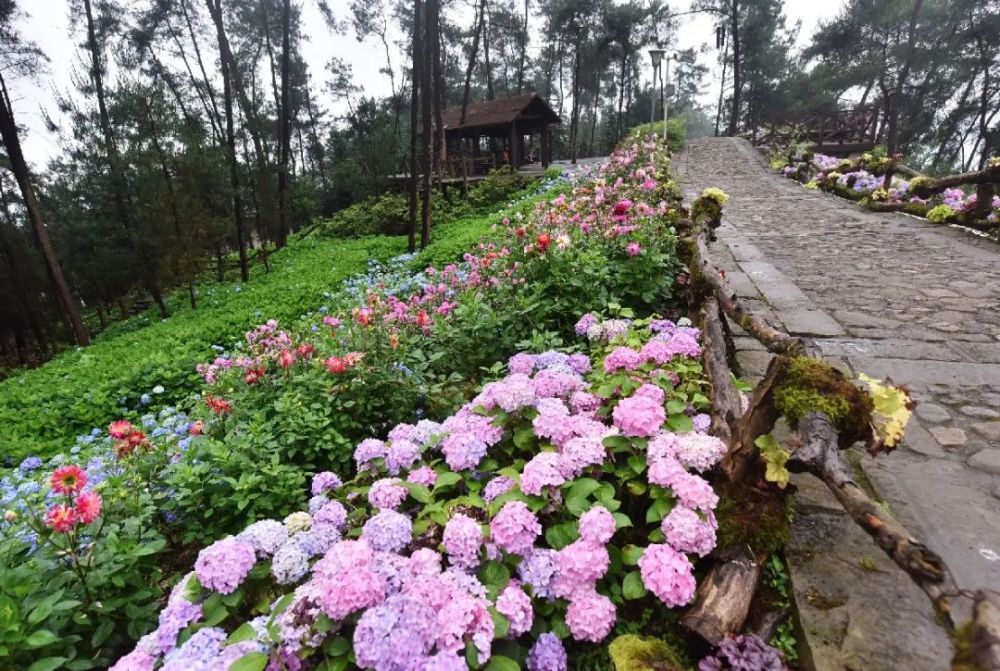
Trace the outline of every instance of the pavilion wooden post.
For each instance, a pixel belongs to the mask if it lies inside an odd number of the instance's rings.
[[[520,136],[518,130],[518,124],[515,119],[511,124],[508,143],[509,165],[516,170],[520,165],[520,155],[521,147]]]
[[[541,135],[541,161],[543,168],[547,168],[550,163],[550,149],[551,147],[550,128],[549,124],[545,124],[542,128]]]

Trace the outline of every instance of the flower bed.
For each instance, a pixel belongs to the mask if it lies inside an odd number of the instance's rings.
[[[666,153],[651,141],[636,143],[616,153],[605,166],[560,189],[563,194],[515,209],[459,264],[411,273],[412,261],[404,257],[386,266],[377,265],[328,298],[328,306],[283,325],[269,321],[201,368],[204,386],[192,399],[79,438],[71,451],[42,464],[32,457],[0,481],[4,505],[10,508],[0,552],[11,569],[0,575],[0,588],[11,597],[16,625],[0,637],[22,659],[61,659],[79,669],[108,663],[110,655],[154,625],[160,590],[191,562],[200,544],[240,530],[250,520],[282,516],[306,502],[305,485],[309,473],[332,467],[349,478],[354,445],[367,436],[385,436],[390,427],[426,416],[444,418],[471,396],[487,368],[524,346],[540,351],[570,339],[579,313],[614,306],[647,314],[671,299],[677,265],[671,224],[676,219]],[[50,469],[79,463],[103,502],[103,513],[96,523],[73,525],[71,534],[43,525],[38,513],[53,502],[46,481]],[[73,542],[69,567],[64,560],[70,535]]]
[[[933,223],[974,223],[973,214],[977,206],[977,195],[960,188],[948,188],[927,198],[920,197],[914,192],[921,178],[907,179],[894,175],[890,184],[886,184],[886,171],[892,166],[889,158],[866,154],[855,160],[838,158],[821,154],[805,154],[802,158],[790,163],[780,160],[772,164],[782,170],[782,175],[803,183],[806,188],[825,190],[864,204],[881,203],[901,206],[902,211],[925,217]],[[994,196],[986,220],[990,224],[1000,224],[1000,196]]]
[[[394,426],[386,440],[364,439],[354,452],[358,475],[346,482],[330,471],[314,476],[308,510],[256,524],[201,551],[190,574],[175,587],[156,629],[113,669],[185,668],[235,663],[274,668],[347,668],[352,663],[379,671],[433,669],[564,669],[610,635],[619,617],[652,606],[661,618],[690,601],[695,591],[695,562],[715,546],[717,496],[702,475],[723,456],[725,443],[702,432],[708,427],[697,330],[660,319],[603,321],[586,314],[576,327],[591,340],[590,354],[518,353],[507,364],[508,373],[440,423],[428,421]]]

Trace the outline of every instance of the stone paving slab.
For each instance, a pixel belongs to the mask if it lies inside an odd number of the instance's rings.
[[[743,140],[705,137],[691,142],[675,163],[685,193],[693,195],[710,186],[720,187],[732,197],[725,209],[716,253],[726,260],[721,265],[753,307],[765,306],[764,317],[795,332],[812,335],[828,357],[843,367],[909,385],[920,405],[902,447],[876,460],[862,456],[862,467],[883,503],[950,565],[961,588],[1000,587],[1000,382],[1000,248],[995,243],[906,215],[873,213],[831,195],[806,189],[766,168],[764,158]],[[833,509],[824,509],[822,489],[803,487],[797,496],[801,518],[796,521],[789,556],[800,617],[812,655],[812,669],[946,669],[951,647],[933,621],[930,603],[894,566],[861,577],[842,568],[863,552],[882,560],[881,552],[851,524],[840,524]],[[809,605],[808,593],[828,587],[831,575],[839,575],[841,585],[850,585],[844,605],[824,611]],[[750,380],[760,375],[767,358],[760,349],[740,344],[739,357]],[[831,552],[799,553],[816,529]],[[957,611],[966,612],[968,603],[958,603]]]

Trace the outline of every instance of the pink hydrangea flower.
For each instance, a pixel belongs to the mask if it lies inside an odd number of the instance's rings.
[[[421,484],[429,487],[433,487],[437,478],[437,473],[429,466],[422,466],[410,472],[407,478],[407,481],[412,483]]]
[[[665,392],[660,386],[653,384],[646,383],[634,392],[634,396],[639,396],[651,399],[657,403],[663,404],[665,397]]]
[[[694,553],[700,556],[706,556],[716,546],[716,529],[717,525],[714,515],[709,511],[704,519],[696,512],[683,506],[675,506],[671,512],[661,521],[661,528],[668,544],[680,552]]]
[[[559,455],[554,452],[542,452],[537,454],[525,465],[520,478],[520,489],[526,494],[535,496],[540,495],[546,487],[551,486],[558,487],[564,483],[565,479],[559,468]]]
[[[408,496],[408,490],[398,484],[401,481],[397,478],[384,478],[374,482],[369,489],[368,499],[372,506],[379,509],[389,509],[396,510]]]
[[[208,589],[224,594],[229,594],[236,590],[250,572],[256,562],[256,553],[252,546],[230,537],[216,542],[200,551],[195,564],[195,572],[201,585]]]
[[[453,564],[466,568],[475,568],[479,563],[479,550],[483,543],[483,535],[479,524],[473,519],[461,513],[455,513],[445,526],[442,541],[450,559]]]
[[[639,561],[640,572],[644,585],[669,607],[677,607],[685,605],[690,602],[695,592],[695,579],[693,575],[693,567],[687,557],[666,544],[651,544],[644,551]]]
[[[604,544],[608,543],[616,530],[616,523],[612,514],[604,506],[596,505],[580,517],[579,524],[579,532],[582,539],[591,543]]]
[[[596,581],[605,574],[609,566],[609,555],[604,545],[581,538],[558,551],[555,556],[557,571],[552,586],[554,593],[561,598],[571,598],[582,589],[593,589]]]
[[[620,369],[633,370],[639,367],[643,362],[643,357],[633,349],[628,347],[621,346],[615,348],[612,352],[608,354],[604,361],[604,369],[606,373],[611,373]]]
[[[566,623],[574,639],[580,641],[588,641],[597,643],[605,639],[613,627],[616,617],[616,609],[610,599],[592,590],[588,591],[584,590],[576,595],[569,605],[566,615]]]
[[[536,539],[542,530],[541,524],[524,502],[520,501],[508,501],[501,509],[490,523],[492,540],[503,550],[512,553],[523,555],[531,549]]]
[[[676,457],[684,466],[702,472],[712,468],[726,454],[727,446],[720,438],[700,433],[687,433],[678,435]]]
[[[558,468],[564,478],[569,479],[576,477],[587,467],[601,465],[605,460],[607,450],[603,443],[603,435],[589,435],[572,438],[566,441],[559,456]]]
[[[533,610],[530,596],[524,591],[517,580],[511,580],[499,595],[496,601],[496,610],[509,619],[509,636],[516,637],[530,630],[533,623]]]
[[[658,403],[654,400],[643,396],[633,396],[621,400],[612,411],[614,424],[621,429],[624,435],[632,437],[648,437],[653,435],[660,429],[666,418],[662,403]]]

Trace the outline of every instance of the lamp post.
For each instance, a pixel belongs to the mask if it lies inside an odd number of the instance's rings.
[[[665,75],[663,79],[661,79],[661,93],[663,112],[663,140],[666,145],[667,138],[668,103],[668,101],[664,87],[664,81],[669,82],[669,56],[666,56],[664,66]]]
[[[651,99],[651,109],[650,124],[655,123],[655,118],[656,88],[657,80],[660,70],[661,61],[665,52],[663,49],[656,48],[649,50],[653,68]]]

